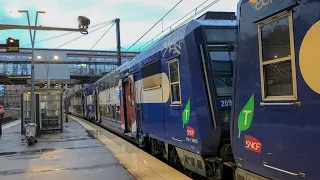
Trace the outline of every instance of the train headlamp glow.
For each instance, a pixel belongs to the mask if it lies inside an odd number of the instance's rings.
[[[220,121],[223,123],[229,123],[230,121],[230,111],[228,110],[220,110],[219,115],[220,117]]]
[[[226,123],[228,123],[230,121],[230,117],[228,113],[225,113],[222,118],[222,120]]]

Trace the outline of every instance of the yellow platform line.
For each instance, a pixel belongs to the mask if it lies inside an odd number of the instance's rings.
[[[74,116],[68,116],[73,120],[74,120],[84,127],[87,130],[109,150],[119,161],[136,179],[141,180],[149,179],[152,180],[162,179],[170,180],[168,179],[179,180],[186,180],[190,179],[190,178],[173,168],[154,157],[147,153],[130,143],[100,127],[91,123],[90,124],[83,120]]]

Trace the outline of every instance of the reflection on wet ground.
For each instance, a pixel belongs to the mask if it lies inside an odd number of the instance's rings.
[[[80,180],[97,179],[135,179],[117,160],[105,147],[80,125],[74,121],[70,121],[64,125],[64,133],[54,133],[42,134],[40,138],[38,138],[38,143],[32,146],[27,146],[24,140],[24,138],[20,133],[20,123],[4,130],[2,138],[0,140],[0,180],[18,180],[23,179],[44,180],[55,180],[66,179],[70,180],[75,179]]]
[[[80,123],[84,127],[108,149],[120,162],[126,168],[131,172],[136,179],[150,179],[154,180],[159,179],[181,179],[185,180],[190,178],[188,177],[159,160],[130,143],[116,135],[105,130],[105,129],[76,117],[71,116],[69,117],[73,119]]]

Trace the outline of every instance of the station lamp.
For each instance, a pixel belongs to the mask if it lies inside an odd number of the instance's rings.
[[[19,52],[19,40],[14,39],[10,37],[7,39],[6,50],[6,52]]]

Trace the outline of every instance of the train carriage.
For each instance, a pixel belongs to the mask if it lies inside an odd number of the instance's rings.
[[[319,140],[320,136],[318,129],[320,125],[319,120],[320,116],[317,112],[320,108],[319,62],[320,55],[318,45],[320,38],[320,1],[316,0],[242,0],[239,4],[239,37],[236,66],[234,93],[234,112],[232,128],[233,152],[237,166],[237,178],[243,180],[268,178],[272,179],[291,180],[306,179],[313,180],[320,179],[317,171],[320,148]]]
[[[232,87],[233,47],[236,35],[236,23],[232,18],[233,14],[229,14],[228,19],[202,20],[194,20],[170,34],[152,47],[129,62],[120,67],[121,100],[120,107],[122,127],[129,136],[141,138],[148,137],[150,141],[146,142],[140,139],[140,142],[151,144],[151,150],[154,155],[159,155],[173,162],[180,161],[185,168],[207,177],[206,156],[213,157],[220,156],[220,148],[230,145],[229,134]],[[210,159],[211,163],[215,164],[215,159]]]

